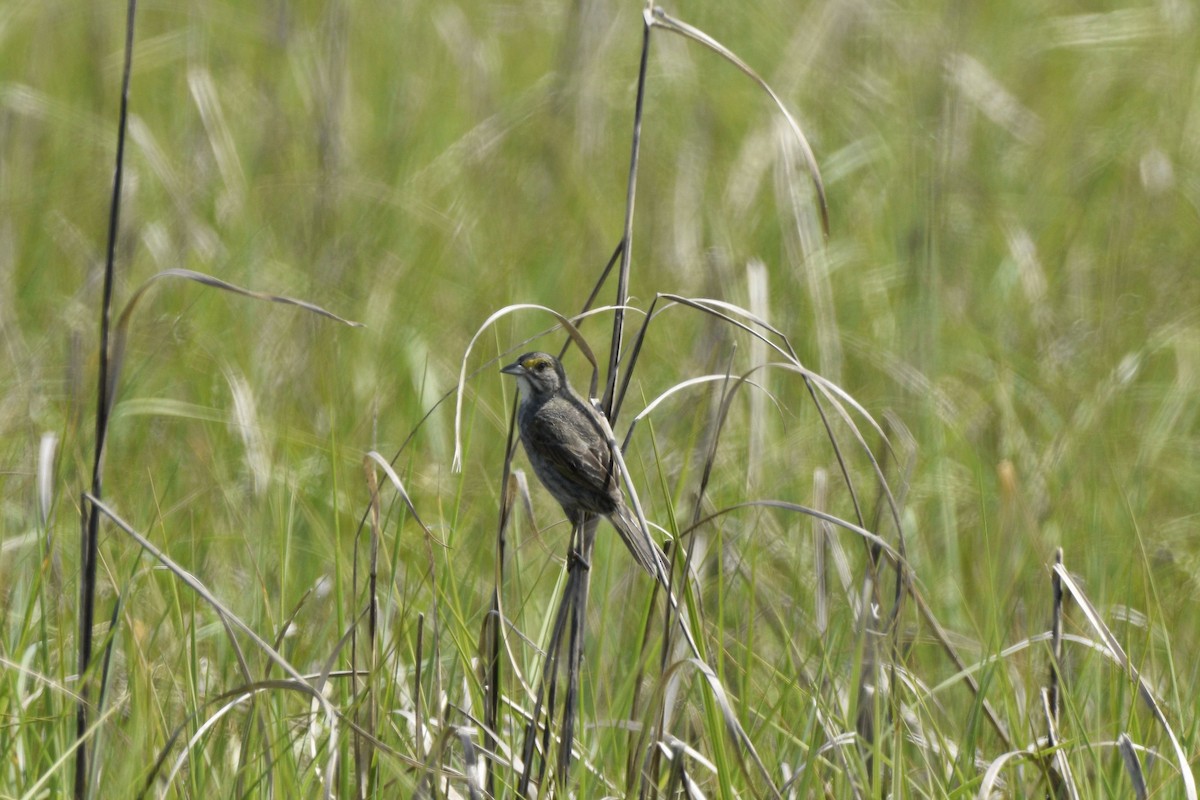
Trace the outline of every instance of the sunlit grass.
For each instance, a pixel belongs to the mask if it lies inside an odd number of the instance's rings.
[[[454,383],[468,339],[495,309],[524,301],[576,312],[620,237],[641,26],[636,7],[411,4],[156,5],[139,8],[127,174],[118,251],[117,308],[153,273],[186,267],[250,289],[304,298],[367,326],[360,330],[179,280],[158,285],[137,309],[107,447],[104,499],[307,677],[327,676],[330,701],[381,739],[369,785],[381,796],[407,795],[432,778],[403,759],[462,771],[471,746],[482,759],[481,631],[489,608],[511,387],[489,368],[466,384],[463,473],[452,473],[453,403],[422,417]],[[667,10],[720,39],[771,82],[810,136],[828,188],[833,236],[817,256],[806,178],[765,95],[715,55],[671,35],[653,38],[634,241],[632,305],[645,312],[657,292],[714,298],[759,310],[792,342],[802,363],[846,389],[889,432],[895,456],[856,418],[900,502],[909,564],[920,591],[1020,750],[1046,734],[1040,696],[1050,670],[1051,568],[1055,548],[1155,694],[1189,757],[1195,750],[1200,550],[1197,546],[1200,194],[1199,18],[1187,3],[1111,4],[1082,13],[1035,4],[882,7],[766,2],[740,7],[696,2]],[[100,269],[113,159],[123,20],[119,10],[41,3],[0,12],[0,657],[0,797],[70,794],[80,498],[90,476]],[[910,600],[901,616],[891,690],[861,697],[858,679],[873,658],[859,614],[868,559],[854,536],[778,510],[746,507],[689,534],[711,663],[774,782],[805,795],[975,796],[1007,749]],[[116,607],[113,659],[96,737],[98,797],[136,795],[153,771],[152,796],[315,796],[331,764],[328,725],[304,694],[272,683],[205,730],[230,691],[285,676],[242,636],[244,668],[216,611],[110,524],[101,538],[100,642]],[[819,417],[796,375],[766,369],[735,396],[714,449],[723,382],[683,390],[637,427],[626,456],[650,520],[678,535],[700,516],[755,497],[802,503],[854,521],[854,509]],[[767,790],[753,769],[744,773],[694,670],[661,667],[662,604],[603,525],[593,566],[575,782],[580,797],[623,794],[658,693],[678,675],[669,734],[696,752],[682,761],[707,796]],[[1116,741],[1129,734],[1155,797],[1185,797],[1168,742],[1119,665],[1077,639],[1099,636],[1068,599],[1060,729],[1071,773],[1084,797],[1131,793]],[[535,683],[562,583],[569,528],[540,486],[516,489],[503,596],[514,665]],[[675,308],[652,326],[616,436],[644,405],[681,380],[773,360],[751,338],[708,316]],[[377,639],[358,643],[356,687],[344,634],[366,606],[365,452],[391,457],[416,429],[395,466],[427,533],[382,479]],[[834,418],[870,529],[896,543],[863,452]],[[471,370],[549,325],[548,317],[515,313],[488,332]],[[519,751],[525,690],[508,670],[501,762]],[[1007,796],[1045,793],[1037,763],[1013,756],[997,774]],[[354,797],[356,744],[346,724],[338,728],[335,794]],[[580,325],[604,360],[610,316]],[[874,711],[874,738],[853,739],[863,705]],[[511,794],[516,772],[499,766],[497,792]],[[567,358],[577,388],[586,385],[584,359]],[[696,494],[708,459],[714,467],[702,501]]]

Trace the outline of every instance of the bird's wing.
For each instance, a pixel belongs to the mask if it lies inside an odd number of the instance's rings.
[[[535,439],[528,444],[537,449],[546,468],[553,469],[560,482],[571,485],[574,504],[585,510],[607,516],[636,561],[666,588],[668,581],[668,567],[662,550],[642,528],[636,516],[624,501],[619,486],[619,477],[612,465],[612,457],[598,412],[583,405],[584,401],[550,403],[539,410],[540,422],[525,433]]]
[[[539,411],[540,422],[523,433],[532,440],[527,444],[537,450],[545,466],[554,470],[560,481],[573,487],[579,506],[585,510],[603,514],[611,513],[613,501],[619,499],[619,478],[612,466],[612,458],[599,421],[593,416],[595,412],[582,406],[583,401],[550,403]]]

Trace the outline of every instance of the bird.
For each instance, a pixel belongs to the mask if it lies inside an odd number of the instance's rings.
[[[663,552],[643,530],[636,515],[625,502],[601,412],[579,396],[570,386],[561,360],[543,352],[528,352],[500,370],[516,378],[519,394],[517,421],[521,440],[531,466],[540,481],[560,505],[573,526],[580,526],[589,514],[607,518],[639,564],[660,582],[665,582],[668,571]]]

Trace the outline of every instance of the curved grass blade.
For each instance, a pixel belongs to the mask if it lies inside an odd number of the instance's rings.
[[[110,412],[116,393],[116,389],[123,363],[128,332],[133,312],[150,287],[160,279],[175,278],[193,281],[202,285],[258,300],[295,306],[351,327],[363,327],[362,323],[346,319],[310,302],[294,298],[246,289],[207,274],[183,268],[173,268],[157,273],[145,281],[132,295],[122,311],[116,326],[108,375],[110,391],[108,397],[108,408]]]
[[[452,465],[453,472],[461,471],[462,463],[461,421],[464,393],[467,377],[467,363],[471,352],[478,340],[489,327],[503,317],[514,312],[524,310],[536,310],[546,312],[558,320],[558,324],[552,331],[560,327],[566,331],[588,361],[593,369],[588,397],[594,397],[598,384],[598,363],[593,351],[576,326],[579,321],[592,316],[614,310],[612,306],[599,307],[570,318],[551,308],[536,304],[512,304],[499,309],[488,317],[472,337],[462,357],[458,383],[455,390],[456,398],[454,429],[455,444]],[[479,369],[471,374],[478,374]]]
[[[818,206],[824,235],[828,240],[830,229],[826,193],[814,153],[798,123],[771,86],[737,55],[705,32],[670,16],[660,7],[654,6],[644,11],[647,25],[663,28],[702,44],[722,56],[759,85],[770,97],[784,117],[795,136],[818,198]]]
[[[1079,605],[1092,628],[1096,631],[1116,661],[1122,666],[1129,678],[1135,682],[1139,694],[1165,732],[1175,752],[1188,800],[1197,800],[1197,788],[1188,757],[1155,697],[1149,685],[1134,666],[1112,632],[1103,622],[1098,611],[1076,583],[1062,563],[1056,563],[1052,569]]]

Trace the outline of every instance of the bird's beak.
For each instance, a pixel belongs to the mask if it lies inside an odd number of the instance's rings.
[[[525,375],[527,371],[523,365],[519,362],[515,362],[504,367],[499,371],[502,373],[517,376]]]

